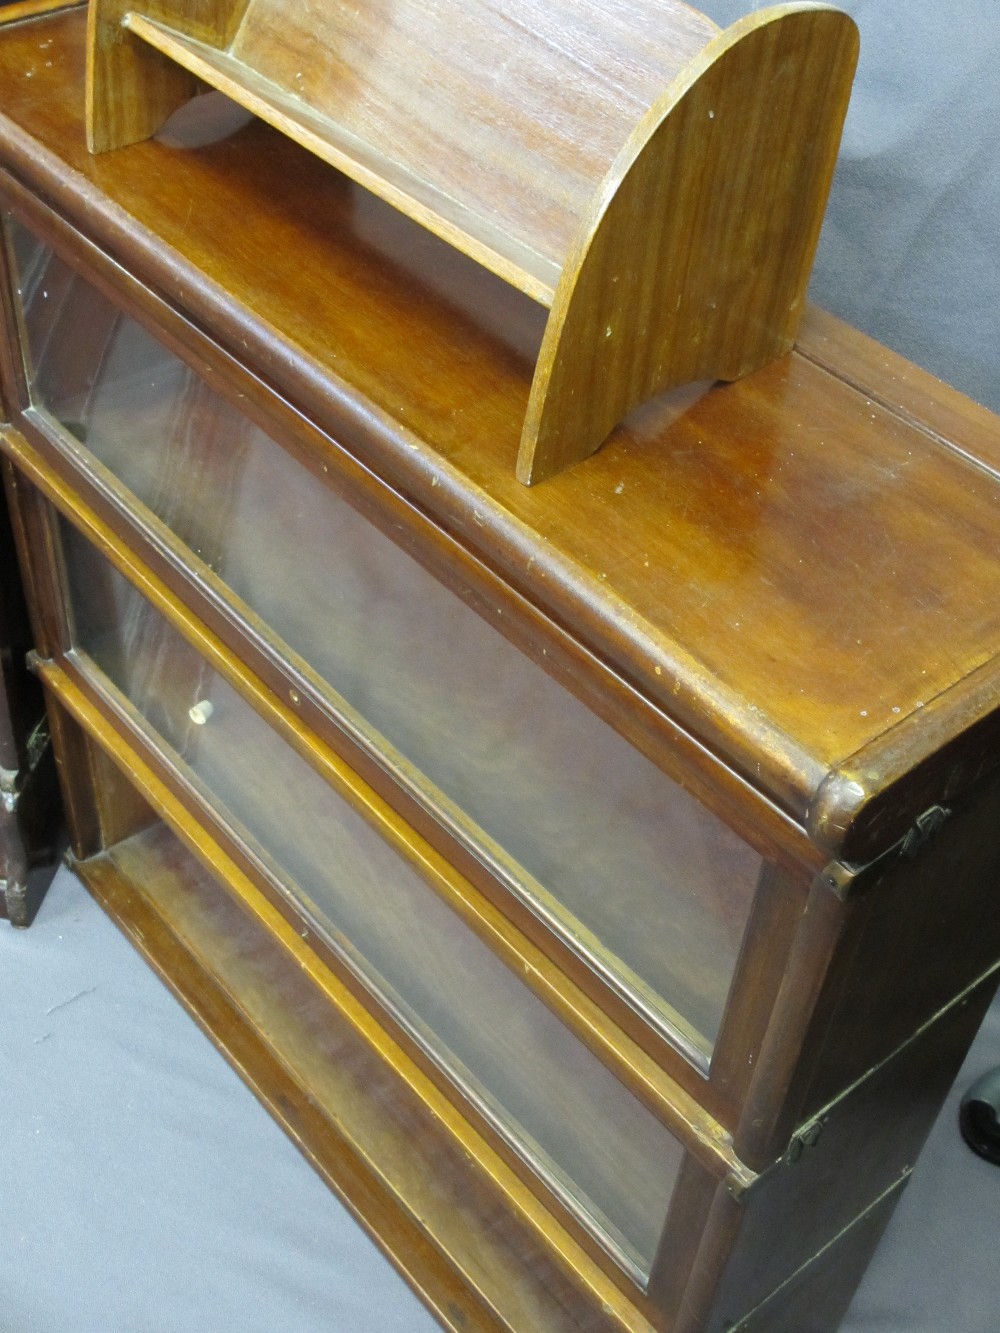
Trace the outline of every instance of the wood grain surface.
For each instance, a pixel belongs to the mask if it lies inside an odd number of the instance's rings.
[[[156,0],[149,6],[94,0],[91,23],[89,136],[95,152],[121,146],[153,133],[172,110],[159,88],[182,86],[177,65],[220,90],[534,298],[550,305],[559,274],[588,206],[633,127],[676,74],[709,40],[716,26],[680,0],[639,0],[521,5],[514,11],[492,0],[428,6],[418,1],[292,5],[279,0],[193,6]]]
[[[858,36],[853,20],[833,8],[781,5],[750,15],[711,41],[636,125],[586,213],[563,272],[541,348],[519,451],[517,475],[526,484],[543,481],[593,453],[631,410],[669,388],[710,379],[734,380],[790,351],[804,310],[807,285],[832,177],[857,56]]]
[[[118,498],[131,528],[160,527],[191,576],[182,596],[197,599],[199,584],[215,576],[232,619],[244,629],[239,656],[259,623],[288,670],[301,669],[300,695],[316,689],[345,730],[441,821],[457,830],[478,861],[496,867],[497,879],[574,945],[601,974],[612,973],[647,1017],[683,1031],[704,1062],[718,1026],[760,870],[760,858],[699,804],[680,783],[673,782],[503,635],[495,622],[513,614],[477,615],[457,589],[453,592],[205,384],[202,379],[75,272],[18,227],[14,229],[26,342],[35,368],[35,401],[64,423],[51,437],[85,498],[96,475]],[[660,937],[636,927],[648,913],[668,911],[681,931]],[[83,324],[93,332],[82,344],[77,331]]]
[[[542,487],[525,489],[511,475],[545,316],[536,305],[258,123],[195,151],[149,142],[94,159],[86,151],[79,96],[85,48],[80,13],[7,28],[0,44],[5,154],[9,167],[58,204],[117,259],[138,266],[154,290],[184,302],[192,318],[234,352],[254,358],[261,376],[291,408],[321,422],[334,441],[323,463],[349,453],[586,643],[640,694],[803,825],[823,782],[935,700],[938,730],[930,742],[919,724],[884,759],[875,751],[859,782],[865,802],[896,783],[893,823],[873,828],[855,854],[869,856],[921,811],[926,785],[907,795],[906,775],[966,729],[969,707],[953,691],[977,669],[988,673],[1000,647],[1000,546],[995,523],[997,481],[977,462],[991,433],[981,410],[952,395],[950,436],[858,388],[855,368],[866,342],[845,330],[832,346],[832,368],[797,352],[729,387],[665,395],[617,429],[597,455]],[[933,378],[912,369],[909,389],[934,396]],[[837,818],[826,820],[828,853],[845,837]]]
[[[995,822],[1000,555],[996,426],[978,410],[889,361],[824,316],[807,315],[802,347],[733,385],[687,387],[636,412],[599,453],[531,492],[510,475],[544,326],[536,304],[258,122],[213,138],[171,125],[165,138],[89,157],[78,100],[83,45],[79,14],[11,26],[0,34],[2,200],[60,250],[66,282],[41,284],[40,341],[64,364],[72,410],[62,424],[26,403],[22,376],[8,355],[0,369],[12,418],[1,445],[16,468],[15,517],[50,688],[77,849],[100,855],[84,873],[388,1246],[415,1255],[417,1285],[458,1296],[445,1324],[635,1330],[738,1325],[749,1299],[801,1315],[796,1283],[819,1298],[817,1326],[832,1329],[858,1265],[824,1267],[838,1230],[861,1262],[930,1116],[927,1072],[944,1081],[998,966],[990,906],[998,858],[984,832]],[[478,617],[541,657],[556,642],[580,668],[579,698],[614,695],[644,755],[677,729],[673,768],[710,807],[780,811],[784,859],[764,868],[711,1067],[673,1078],[681,1053],[654,1054],[419,829],[363,775],[318,730],[279,650],[266,680],[245,645],[265,640],[253,611],[232,612],[156,512],[142,512],[117,475],[85,454],[97,417],[93,360],[110,367],[116,320],[82,320],[93,340],[68,338],[60,317],[83,276],[211,381],[169,402],[191,439],[159,477],[174,503],[201,464],[206,487],[183,519],[212,564],[236,521],[241,450],[205,459],[194,439],[243,408],[305,464],[304,495],[343,489],[386,535],[469,596]],[[643,1103],[634,1125],[667,1126],[687,1149],[645,1294],[632,1269],[502,1127],[405,1015],[319,929],[315,884],[330,888],[336,862],[360,885],[398,971],[375,967],[403,990],[403,956],[415,947],[429,1028],[487,1040],[481,1013],[451,988],[458,949],[417,948],[418,927],[449,911],[469,942],[576,1038],[589,1066]],[[625,1232],[633,1203],[647,1219],[635,1249],[648,1265],[663,1216],[640,1206],[657,1182],[636,1179],[652,1152],[611,1154],[572,1153],[567,1175],[593,1170]],[[420,881],[421,910],[398,913],[363,876],[398,860]],[[889,847],[930,799],[955,809],[914,863]],[[101,602],[86,538],[150,603],[137,614],[119,587]],[[827,1124],[808,1161],[791,1166],[790,1135],[813,1112]],[[364,832],[359,855],[341,843],[328,805],[337,793]],[[525,1056],[533,1097],[559,1084],[558,1060]],[[960,1016],[958,1035],[920,1046],[943,1004]],[[155,809],[210,874],[206,878],[148,821]],[[84,533],[61,546],[58,519],[28,478]],[[570,1092],[565,1120],[593,1131],[588,1107]],[[52,386],[39,355],[29,369],[38,403]],[[868,868],[817,862],[891,849]],[[895,1096],[907,1106],[907,1139],[892,1143]],[[217,709],[214,733],[190,718],[191,702]],[[687,935],[688,923],[649,916],[650,929]],[[223,11],[207,4],[195,13],[207,28]],[[487,1004],[505,1020],[517,1006],[501,998]]]
[[[216,933],[197,911],[188,937],[196,952],[209,951],[211,972],[224,986],[234,963],[240,969],[244,1002],[239,1020],[208,1024],[214,1039],[228,1052],[230,1043],[264,1030],[281,1067],[297,1069],[311,1100],[343,1130],[352,1121],[350,1136],[363,1135],[363,1155],[384,1190],[413,1202],[411,1217],[427,1239],[458,1261],[459,1279],[470,1293],[489,1289],[491,1301],[518,1300],[525,1287],[516,1277],[520,1265],[547,1271],[539,1287],[529,1282],[533,1300],[549,1294],[532,1316],[541,1328],[592,1328],[647,1333],[660,1315],[618,1268],[611,1277],[576,1236],[557,1223],[552,1212],[531,1193],[508,1162],[445,1097],[424,1068],[344,980],[261,893],[232,851],[192,818],[189,806],[59,667],[49,663],[42,670],[74,749],[82,745],[107,764],[113,763],[148,804],[145,815],[137,814],[131,834],[149,830],[149,806],[166,821],[185,853],[163,829],[150,828],[164,865],[186,866],[193,855],[203,868],[185,876],[185,889],[168,873],[167,898],[180,913],[211,876],[225,890],[213,889],[209,917],[229,919],[229,929]],[[345,1088],[333,1093],[346,1062],[330,1049],[341,1018],[357,1032],[357,1044],[346,1070],[362,1070],[365,1112],[353,1120],[356,1097]],[[322,1150],[330,1130],[314,1123],[298,1134],[271,1097],[272,1079],[260,1086],[251,1078],[251,1085],[324,1173]],[[436,1272],[422,1245],[410,1245],[397,1259],[413,1265],[410,1279],[424,1295]],[[169,981],[184,971],[163,940],[149,940],[148,955]],[[232,914],[245,913],[259,946],[246,950]],[[381,1224],[375,1238],[393,1254],[394,1226]],[[464,1202],[455,1210],[452,1183],[459,1162]],[[272,972],[265,955],[289,955],[292,966]],[[106,904],[117,920],[127,919],[126,903]],[[123,886],[135,906],[146,898],[134,892],[130,875]],[[429,1161],[418,1147],[427,1132],[433,1143]],[[216,955],[212,941],[229,936],[225,956]],[[369,1196],[354,1189],[346,1201],[355,1208]],[[153,864],[149,864],[149,887],[162,882]],[[451,1202],[439,1210],[433,1202],[443,1196]],[[398,1087],[403,1105],[388,1090]]]
[[[250,700],[264,721],[259,723],[233,695],[234,703],[261,745],[271,750],[270,760],[262,753],[243,775],[236,760],[224,782],[236,785],[241,805],[257,797],[261,819],[287,801],[280,796],[261,803],[259,788],[269,780],[262,775],[283,752],[282,740],[324,780],[320,785],[300,763],[304,786],[330,798],[331,787],[433,890],[562,1020],[670,1130],[718,1175],[739,1170],[727,1151],[727,1134],[704,1110],[700,1100],[681,1091],[668,1072],[619,1031],[614,1023],[496,909],[470,886],[341,761],[301,726],[293,706],[273,697],[139,564],[107,528],[84,511],[77,514],[91,540],[139,584],[161,610],[180,624],[198,652],[156,616],[152,624],[160,627],[157,646],[169,632],[169,643],[186,647],[165,665],[153,650],[134,649],[150,693],[162,690],[163,700],[148,703],[149,712],[162,722],[171,710],[178,712],[190,738],[186,709],[174,708],[174,696],[197,688],[199,681],[218,672]],[[91,681],[90,690],[108,713],[118,709],[120,729],[131,727],[132,745],[155,749],[164,771],[176,771],[179,760],[167,757],[169,745],[152,742],[136,711],[122,706],[121,696],[100,686],[98,674],[75,663],[61,669],[78,681]],[[187,777],[188,804],[203,818],[208,799],[202,787]],[[236,825],[212,815],[223,836],[231,839],[253,819],[238,818]],[[290,858],[305,854],[293,836],[288,847]],[[284,911],[290,910],[287,893],[272,893]],[[102,598],[104,613],[115,614],[114,598]],[[67,555],[80,557],[81,539],[75,539]],[[97,557],[91,552],[78,563],[90,568]],[[48,682],[52,671],[43,663],[42,676]],[[281,867],[281,855],[267,863]],[[251,858],[259,873],[262,860]]]
[[[515,15],[491,0],[453,6],[413,3],[295,6],[276,0],[212,7],[208,15],[159,0],[139,10],[95,0],[90,27],[88,138],[94,151],[132,143],[157,129],[185,90],[181,68],[223,93],[552,311],[540,352],[518,456],[517,475],[527,485],[544,480],[592,453],[627,412],[669,387],[709,377],[733,380],[789,350],[801,316],[857,55],[857,30],[848,16],[827,6],[784,4],[756,13],[716,37],[712,23],[676,0],[523,6]]]
[[[446,1329],[492,1333],[513,1327],[542,1327],[568,1333],[586,1326],[612,1333],[651,1333],[651,1325],[565,1237],[563,1253],[551,1220],[458,1117],[335,979],[301,963],[302,945],[257,902],[249,885],[246,903],[230,901],[212,875],[239,876],[216,853],[208,870],[159,822],[78,868],[85,883],[224,1051],[227,1058],[431,1307]],[[590,1302],[599,1291],[604,1313],[595,1318]],[[167,793],[151,793],[169,807]]]
[[[84,6],[88,0],[8,0],[0,6],[0,26],[51,13],[58,10]]]

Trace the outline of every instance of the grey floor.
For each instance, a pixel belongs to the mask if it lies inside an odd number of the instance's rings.
[[[418,1333],[438,1327],[200,1031],[70,873],[61,869],[31,930],[19,932],[0,922],[0,1326],[4,1333],[316,1333]]]
[[[429,1333],[436,1325],[203,1035],[68,871],[61,869],[33,927],[25,933],[0,924],[0,1333]],[[1000,1325],[1000,1170],[968,1152],[956,1131],[956,1100],[967,1081],[1000,1061],[1000,1003],[990,1013],[845,1325],[845,1333],[994,1333]]]

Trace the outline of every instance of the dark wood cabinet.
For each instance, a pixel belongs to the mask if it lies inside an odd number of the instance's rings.
[[[4,493],[0,490],[0,915],[19,927],[30,924],[47,887],[61,850],[60,816],[56,775],[41,685],[28,669],[27,658],[32,639],[16,553],[10,513]],[[11,411],[5,390],[0,391],[0,422],[10,421]],[[0,359],[8,359],[12,348],[8,346]],[[12,473],[7,478],[12,486],[17,484]]]
[[[27,668],[26,658],[31,642],[8,512],[0,496],[0,914],[19,927],[30,924],[54,870],[60,851],[60,817],[56,776],[41,688]]]
[[[817,310],[809,313],[795,352],[734,385],[685,389],[642,409],[587,462],[529,491],[513,478],[513,461],[542,325],[535,305],[258,122],[233,125],[214,97],[200,98],[156,140],[91,158],[82,126],[82,12],[0,28],[0,208],[3,225],[3,461],[78,872],[449,1328],[754,1331],[835,1329],[998,981],[1000,926],[992,901],[997,876],[1000,422]]]

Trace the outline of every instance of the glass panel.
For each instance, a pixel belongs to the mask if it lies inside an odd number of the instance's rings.
[[[705,1057],[715,1041],[761,863],[756,853],[430,574],[210,389],[189,369],[17,226],[13,227],[36,398],[188,546],[275,635],[278,649],[318,675],[318,686],[372,747],[413,772],[417,798],[444,810],[462,837],[505,875],[510,886],[579,953],[601,969],[640,1012]]]
[[[433,1057],[473,1096],[503,1133],[641,1281],[648,1274],[683,1151],[677,1141],[473,933],[416,873],[302,758],[276,736],[257,714],[74,529],[63,525],[77,643],[144,716],[164,745],[178,754],[217,808],[261,849],[262,857],[323,934],[383,998]]]

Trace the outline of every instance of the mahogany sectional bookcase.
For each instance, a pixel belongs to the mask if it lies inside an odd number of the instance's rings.
[[[82,118],[86,13],[75,9],[0,27],[3,465],[78,873],[448,1328],[556,1333],[822,1333],[836,1328],[999,979],[1000,422],[820,311],[807,312],[794,351],[732,384],[681,388],[635,411],[591,457],[530,488],[513,469],[547,313],[537,302],[259,120],[236,122],[211,93],[154,139],[91,156]]]

